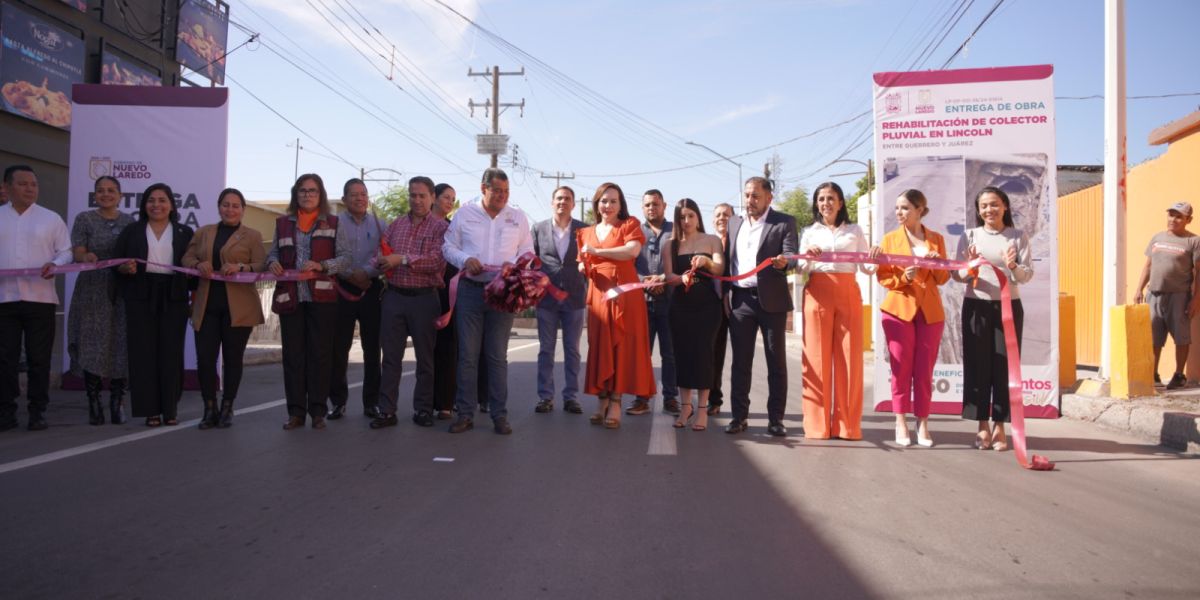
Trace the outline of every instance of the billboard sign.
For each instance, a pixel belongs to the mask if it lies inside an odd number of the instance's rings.
[[[4,110],[63,129],[69,129],[72,121],[71,86],[84,80],[83,71],[85,48],[81,37],[8,3],[0,4],[0,93]]]
[[[229,23],[227,10],[223,12],[219,6],[206,0],[188,0],[179,8],[176,54],[176,60],[189,69],[205,76],[215,84],[220,85],[224,83],[225,56],[227,50],[228,33]]]

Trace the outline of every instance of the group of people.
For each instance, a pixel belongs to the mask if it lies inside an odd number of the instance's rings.
[[[350,394],[346,375],[355,331],[359,331],[364,369],[361,404],[373,430],[398,425],[402,362],[411,339],[416,368],[411,402],[413,423],[426,427],[451,418],[450,433],[470,431],[478,411],[490,415],[494,432],[509,435],[507,349],[515,315],[489,303],[485,289],[502,266],[531,253],[560,296],[546,294],[536,308],[539,343],[536,413],[552,413],[559,398],[566,413],[583,413],[580,391],[599,399],[591,424],[618,430],[623,415],[647,415],[661,386],[664,411],[677,415],[675,426],[702,432],[724,404],[722,384],[726,350],[731,347],[729,434],[747,431],[755,349],[760,331],[766,363],[768,435],[785,436],[788,383],[785,331],[788,313],[794,310],[787,272],[795,270],[810,274],[804,293],[803,424],[806,438],[860,440],[863,391],[863,307],[855,271],[873,273],[888,291],[881,308],[890,361],[897,444],[911,444],[906,415],[915,414],[918,444],[933,445],[927,422],[944,317],[939,288],[951,278],[968,283],[963,308],[964,418],[979,421],[978,448],[1004,450],[1009,407],[998,280],[989,269],[957,271],[824,261],[825,252],[856,252],[942,258],[949,255],[942,236],[921,224],[929,203],[919,190],[906,190],[894,201],[898,227],[874,247],[848,216],[843,190],[834,182],[823,183],[814,191],[813,224],[799,232],[794,217],[772,209],[771,181],[755,176],[745,182],[741,217],[730,204],[717,205],[709,234],[699,205],[687,197],[674,203],[671,221],[662,192],[651,188],[641,197],[644,221],[632,216],[624,192],[616,183],[600,184],[591,200],[592,226],[574,218],[576,192],[566,185],[553,190],[550,218],[531,226],[524,212],[509,204],[509,178],[500,168],[483,171],[479,200],[457,208],[455,188],[421,176],[408,180],[409,211],[388,224],[373,214],[364,182],[351,178],[342,188],[343,215],[333,214],[324,182],[316,173],[297,177],[286,213],[278,218],[269,252],[258,232],[242,223],[246,199],[237,189],[224,189],[217,198],[220,222],[193,230],[180,222],[174,194],[167,184],[153,184],[141,195],[137,220],[119,211],[120,182],[108,176],[95,180],[94,209],[77,216],[69,234],[61,216],[37,205],[37,176],[31,168],[17,165],[3,172],[8,205],[0,207],[0,269],[41,266],[42,277],[0,277],[0,430],[15,427],[18,359],[23,341],[28,369],[29,430],[44,429],[56,299],[54,266],[129,258],[114,268],[83,271],[76,282],[67,329],[71,370],[83,376],[92,424],[125,423],[124,393],[130,391],[132,415],[151,427],[178,424],[187,321],[193,326],[205,429],[231,427],[248,338],[264,317],[255,283],[210,278],[213,274],[270,273],[276,276],[271,310],[279,315],[287,414],[283,429],[320,428],[346,414]],[[1014,226],[1008,196],[989,186],[976,195],[975,227],[967,230],[956,251],[959,259],[985,258],[1018,285],[1033,278],[1029,239]],[[1021,330],[1021,307],[1016,285],[1011,292],[1018,336]],[[656,379],[651,354],[657,339],[662,369]],[[614,287],[641,283],[639,291],[611,295]],[[556,391],[555,366],[561,362],[563,387]],[[107,416],[101,397],[106,382],[110,392]],[[452,318],[439,329],[439,319],[453,305]],[[586,369],[580,347],[586,323]]]

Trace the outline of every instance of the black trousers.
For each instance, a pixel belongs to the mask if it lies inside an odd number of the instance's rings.
[[[722,378],[725,360],[727,352],[729,332],[729,319],[724,313],[724,309],[722,306],[720,321],[718,325],[714,347],[714,377],[711,388],[709,400],[710,405],[723,405]]]
[[[20,394],[18,369],[22,341],[24,345],[27,365],[27,390],[28,410],[30,414],[41,414],[47,409],[49,398],[49,378],[51,357],[55,330],[55,305],[50,303],[17,301],[0,303],[0,424],[15,423],[17,406],[16,401]]]
[[[339,296],[337,306],[337,316],[329,400],[335,405],[344,405],[348,402],[349,392],[347,373],[349,361],[349,353],[352,348],[355,326],[358,325],[363,356],[364,376],[362,391],[362,403],[365,410],[377,405],[380,391],[381,365],[381,343],[380,336],[382,283],[376,279],[360,300],[351,301]]]
[[[125,300],[130,394],[133,417],[148,417],[160,415],[165,418],[174,418],[177,414],[177,407],[182,391],[188,307],[187,301],[170,301],[171,276],[162,276],[150,282],[150,299]]]
[[[280,316],[280,326],[282,342],[285,396],[289,416],[324,416],[327,411],[326,399],[329,395],[334,347],[331,343],[337,320],[337,303],[299,302],[294,312]]]
[[[1010,422],[1007,353],[1004,340],[1001,306],[1001,302],[969,298],[964,298],[962,317],[963,375],[964,383],[962,417],[968,420],[1004,422]],[[1023,308],[1019,299],[1012,302],[1013,319],[1019,348],[1021,344],[1023,325]]]
[[[223,372],[222,399],[228,403],[236,399],[242,376],[244,353],[253,327],[235,327],[231,325],[231,316],[228,309],[205,313],[200,328],[195,335],[198,375],[202,397],[207,402],[215,402],[219,383],[217,373],[218,354],[224,355]]]
[[[767,408],[769,421],[773,423],[782,422],[786,409],[787,377],[786,352],[786,312],[772,313],[763,311],[759,303],[756,291],[734,288],[732,299],[732,310],[729,321],[729,335],[732,348],[731,383],[732,417],[744,421],[749,415],[749,392],[751,387],[754,346],[758,332],[762,332],[767,371],[768,397]]]

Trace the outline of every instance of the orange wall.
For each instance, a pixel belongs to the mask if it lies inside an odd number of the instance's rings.
[[[1078,364],[1096,366],[1100,363],[1102,300],[1101,296],[1102,270],[1102,213],[1103,199],[1102,186],[1095,186],[1058,198],[1059,293],[1074,296],[1075,310],[1076,359]]]
[[[1102,253],[1103,203],[1102,185],[1059,197],[1058,208],[1060,291],[1074,296],[1076,304],[1077,363],[1096,366],[1100,362]],[[1166,208],[1179,201],[1190,202],[1200,215],[1200,131],[1169,144],[1168,150],[1158,157],[1130,168],[1127,176],[1126,247],[1126,302],[1132,302],[1145,259],[1144,251],[1151,236],[1166,228]],[[1159,372],[1164,381],[1170,377],[1174,367],[1174,345],[1169,339],[1163,350]],[[1200,376],[1200,348],[1189,355],[1188,377],[1194,380]],[[1192,322],[1192,335],[1200,344],[1200,319]],[[1200,234],[1200,219],[1188,226],[1193,233]]]

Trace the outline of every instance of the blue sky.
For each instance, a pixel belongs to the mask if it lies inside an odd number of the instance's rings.
[[[490,98],[489,84],[466,73],[498,65],[507,72],[525,67],[526,76],[501,77],[501,102],[526,101],[524,117],[514,108],[501,115],[501,129],[518,147],[518,167],[502,156],[514,186],[511,200],[536,219],[547,218],[553,181],[540,178],[541,172],[574,172],[573,188],[586,197],[603,181],[617,181],[634,204],[647,188],[661,188],[668,201],[690,196],[706,208],[735,197],[739,168],[685,142],[695,140],[729,157],[764,148],[842,121],[870,109],[872,72],[940,67],[993,7],[996,0],[542,1],[533,0],[443,1],[498,37],[477,30],[433,0],[256,0],[232,3],[232,20],[263,37],[227,57],[231,105],[228,182],[254,199],[285,198],[293,177],[296,137],[300,138],[299,172],[320,172],[333,192],[360,167],[396,169],[407,177],[421,173],[455,185],[461,199],[474,197],[489,157],[476,154],[474,135],[491,126],[480,109],[470,118],[466,100]],[[1006,0],[952,63],[951,69],[1053,63],[1057,96],[1090,96],[1104,93],[1104,3],[1100,0]],[[1187,0],[1128,0],[1127,5],[1128,95],[1200,92],[1199,2]],[[782,160],[781,187],[812,186],[830,178],[852,187],[854,164],[823,166],[855,142],[869,122],[864,118],[807,138],[737,157],[744,177],[760,173],[775,151]],[[1103,100],[1060,100],[1056,102],[1059,164],[1103,163]],[[1128,153],[1131,166],[1166,150],[1146,145],[1150,130],[1200,108],[1200,96],[1128,102]],[[872,155],[869,141],[845,156],[864,161]],[[301,133],[250,96],[254,94],[305,132]],[[249,35],[231,26],[230,46],[241,44]],[[951,28],[949,19],[962,7],[961,18]],[[371,182],[372,194],[391,184]],[[916,57],[934,41],[923,62]]]

